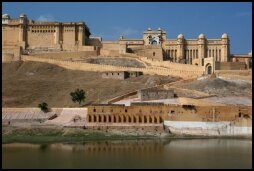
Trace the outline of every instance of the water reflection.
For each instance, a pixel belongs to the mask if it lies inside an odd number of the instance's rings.
[[[185,139],[165,140],[160,139],[156,140],[138,140],[86,142],[77,144],[63,143],[37,145],[31,144],[8,144],[2,145],[3,168],[251,168],[252,150],[252,140],[230,139]]]

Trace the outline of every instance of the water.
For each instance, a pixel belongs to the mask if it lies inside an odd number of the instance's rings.
[[[5,168],[252,168],[252,140],[242,139],[178,139],[174,140],[139,140],[117,141],[86,142],[77,144],[68,144],[64,143],[37,145],[39,144],[6,144],[2,145],[2,167]]]

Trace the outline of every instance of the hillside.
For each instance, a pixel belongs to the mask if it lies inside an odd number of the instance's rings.
[[[3,107],[37,107],[38,104],[44,101],[48,103],[50,107],[78,107],[78,104],[73,103],[69,94],[77,88],[84,89],[86,92],[86,103],[98,103],[122,94],[138,89],[152,86],[159,82],[162,83],[178,80],[175,78],[160,76],[154,76],[144,75],[137,78],[130,78],[125,80],[103,79],[101,77],[101,73],[97,72],[74,71],[49,64],[37,62],[21,62],[19,63],[6,63],[2,64],[2,103]]]
[[[211,94],[215,94],[219,97],[237,96],[252,97],[252,84],[248,82],[240,80],[234,79],[233,79],[212,78],[209,79],[206,79],[198,80],[188,83],[176,83],[175,85],[176,87],[188,89],[201,91],[202,92]]]

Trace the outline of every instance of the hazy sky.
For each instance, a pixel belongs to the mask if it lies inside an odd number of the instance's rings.
[[[22,13],[27,14],[28,18],[35,20],[40,20],[77,22],[84,21],[88,26],[93,36],[101,36],[105,40],[117,40],[122,35],[127,38],[142,38],[143,32],[149,27],[156,30],[159,27],[167,32],[167,39],[175,39],[180,32],[188,39],[196,39],[201,32],[208,38],[220,38],[223,33],[228,33],[231,43],[231,53],[237,54],[250,52],[252,48],[252,2],[228,2],[224,3],[216,2],[168,2],[162,2],[158,3],[154,2],[110,2],[82,2],[56,2],[52,3],[48,2],[6,2],[2,4],[2,14],[6,13],[10,14],[12,18],[16,18]]]

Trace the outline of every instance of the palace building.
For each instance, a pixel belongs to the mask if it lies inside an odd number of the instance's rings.
[[[3,46],[19,46],[23,49],[32,49],[41,48],[73,50],[83,50],[82,47],[86,45],[86,41],[91,34],[87,25],[83,22],[43,22],[39,21],[29,20],[25,14],[21,14],[18,18],[12,19],[7,13],[2,16],[2,35],[3,33],[2,42]]]
[[[160,60],[168,60],[173,62],[180,63],[198,65],[204,65],[204,58],[213,57],[215,58],[215,61],[224,62],[228,62],[230,57],[230,42],[229,37],[225,32],[221,37],[216,39],[207,39],[204,34],[200,34],[196,39],[186,39],[183,34],[178,35],[176,39],[166,39],[166,32],[159,28],[156,30],[151,30],[149,27],[143,34],[143,39],[125,39],[124,40],[122,36],[119,41],[120,44],[126,44],[127,51],[131,51],[140,55],[149,56],[147,57],[154,58]]]
[[[94,51],[97,55],[108,56],[115,56],[117,57],[126,54],[132,54],[146,57],[152,60],[163,61],[200,66],[206,66],[207,62],[214,63],[214,68],[218,68],[239,69],[244,69],[251,68],[252,60],[251,61],[252,54],[236,55],[230,53],[230,41],[229,36],[224,32],[220,38],[212,39],[208,39],[203,33],[193,39],[186,39],[183,34],[179,34],[175,39],[167,39],[166,32],[160,28],[153,30],[150,28],[143,32],[143,39],[127,39],[122,36],[116,41],[102,41],[102,37],[92,37],[89,29],[85,22],[60,22],[38,21],[30,20],[25,14],[21,14],[18,18],[12,18],[7,14],[2,14],[2,43],[4,53],[8,56],[11,52],[15,56],[19,56],[27,53],[25,52],[42,50],[49,51],[72,51],[76,52],[81,51]]]

